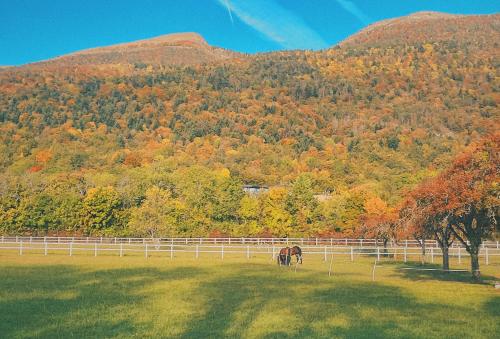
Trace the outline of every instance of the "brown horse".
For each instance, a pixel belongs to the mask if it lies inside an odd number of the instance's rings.
[[[293,246],[291,249],[291,253],[290,253],[292,256],[295,255],[298,263],[302,264],[302,252],[301,248],[297,246]]]
[[[302,264],[302,252],[300,248],[301,247],[295,246],[291,248],[290,247],[286,247],[281,249],[277,257],[278,264],[287,266],[291,265],[291,256],[295,254],[298,263]]]

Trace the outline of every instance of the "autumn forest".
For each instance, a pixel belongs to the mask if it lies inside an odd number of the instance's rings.
[[[331,48],[319,51],[293,51],[246,55],[215,48],[185,36],[183,41],[169,44],[169,49],[182,48],[186,60],[163,60],[161,47],[140,52],[109,51],[92,59],[86,54],[0,70],[0,234],[67,234],[149,236],[311,236],[426,237],[425,233],[408,225],[448,222],[452,236],[459,237],[468,232],[452,226],[465,227],[463,206],[476,206],[486,220],[498,211],[498,172],[500,77],[500,15],[487,16],[414,19],[411,32],[406,30],[408,22],[400,18],[387,29],[382,22]],[[479,196],[458,196],[453,206],[447,200],[452,193],[473,188]],[[427,191],[450,192],[441,202],[427,200]],[[243,191],[244,184],[263,188],[253,195]],[[464,179],[459,168],[475,173]],[[492,236],[490,225],[479,238]],[[472,186],[454,187],[458,182],[467,182]]]

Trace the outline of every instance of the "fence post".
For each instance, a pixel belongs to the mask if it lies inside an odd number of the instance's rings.
[[[352,245],[350,249],[351,261],[354,261],[354,257],[353,248]]]
[[[223,261],[224,257],[224,245],[222,242],[221,249],[221,258]]]
[[[172,248],[174,248],[173,244],[173,240],[172,238],[172,242],[170,246],[170,258],[173,259],[174,249]]]
[[[123,257],[123,244],[121,241],[120,246],[120,257]]]
[[[44,254],[46,257],[47,253],[47,242],[44,242]]]
[[[95,246],[94,251],[94,253],[95,251],[94,256],[97,257],[97,242],[95,242]]]
[[[145,257],[148,258],[148,245],[146,242],[145,247]]]
[[[405,248],[409,247],[408,246],[408,240],[405,240]]]
[[[380,250],[378,246],[377,247],[377,261],[380,261]]]
[[[406,264],[407,260],[407,249],[408,248],[404,247],[404,261]]]
[[[72,256],[72,248],[73,242],[70,242],[69,246],[70,244],[69,251],[69,256]]]
[[[326,263],[327,259],[327,248],[325,245],[324,250],[324,260]]]
[[[434,251],[433,248],[435,247],[431,247],[431,263],[434,263]]]
[[[372,271],[372,281],[375,281],[375,272],[377,261],[375,261]]]
[[[333,249],[332,252],[330,261],[329,270],[329,271],[328,275],[329,273],[329,277],[330,277],[332,273],[333,263]]]
[[[363,247],[363,239],[360,239],[360,246]]]
[[[196,245],[196,255],[195,256],[197,260],[199,257],[199,245]]]
[[[19,251],[19,255],[22,255],[23,253],[23,242],[21,239],[20,244]]]
[[[497,241],[496,244],[496,248],[499,249],[499,241]]]
[[[250,247],[251,246],[247,245],[247,259],[250,259]],[[274,256],[274,249],[273,251],[273,258]]]

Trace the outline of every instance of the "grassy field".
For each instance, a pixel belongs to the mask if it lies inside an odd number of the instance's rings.
[[[491,281],[500,279],[500,261],[481,267],[488,284],[471,284],[468,273],[438,273],[431,271],[403,271],[403,264],[383,263],[376,271],[376,281],[372,281],[372,258],[358,258],[354,264],[341,257],[334,260],[332,277],[327,276],[329,264],[318,258],[307,258],[297,271],[279,267],[267,257],[257,257],[252,259],[205,257],[196,260],[191,257],[177,257],[173,259],[158,257],[77,256],[52,255],[46,256],[33,254],[21,256],[14,253],[0,252],[0,338],[49,337],[167,337],[193,338],[222,337],[276,338],[280,337],[377,338],[397,337],[402,338],[492,338],[500,333],[500,292],[492,287]]]

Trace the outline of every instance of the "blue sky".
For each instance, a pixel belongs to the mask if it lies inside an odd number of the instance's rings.
[[[193,31],[202,34],[210,44],[238,51],[251,53],[287,49],[319,49],[333,45],[372,22],[424,10],[430,10],[461,14],[490,14],[500,12],[500,1],[489,0],[332,0],[103,0],[0,0],[0,65],[17,65],[46,59],[78,50],[147,38],[169,33]]]

